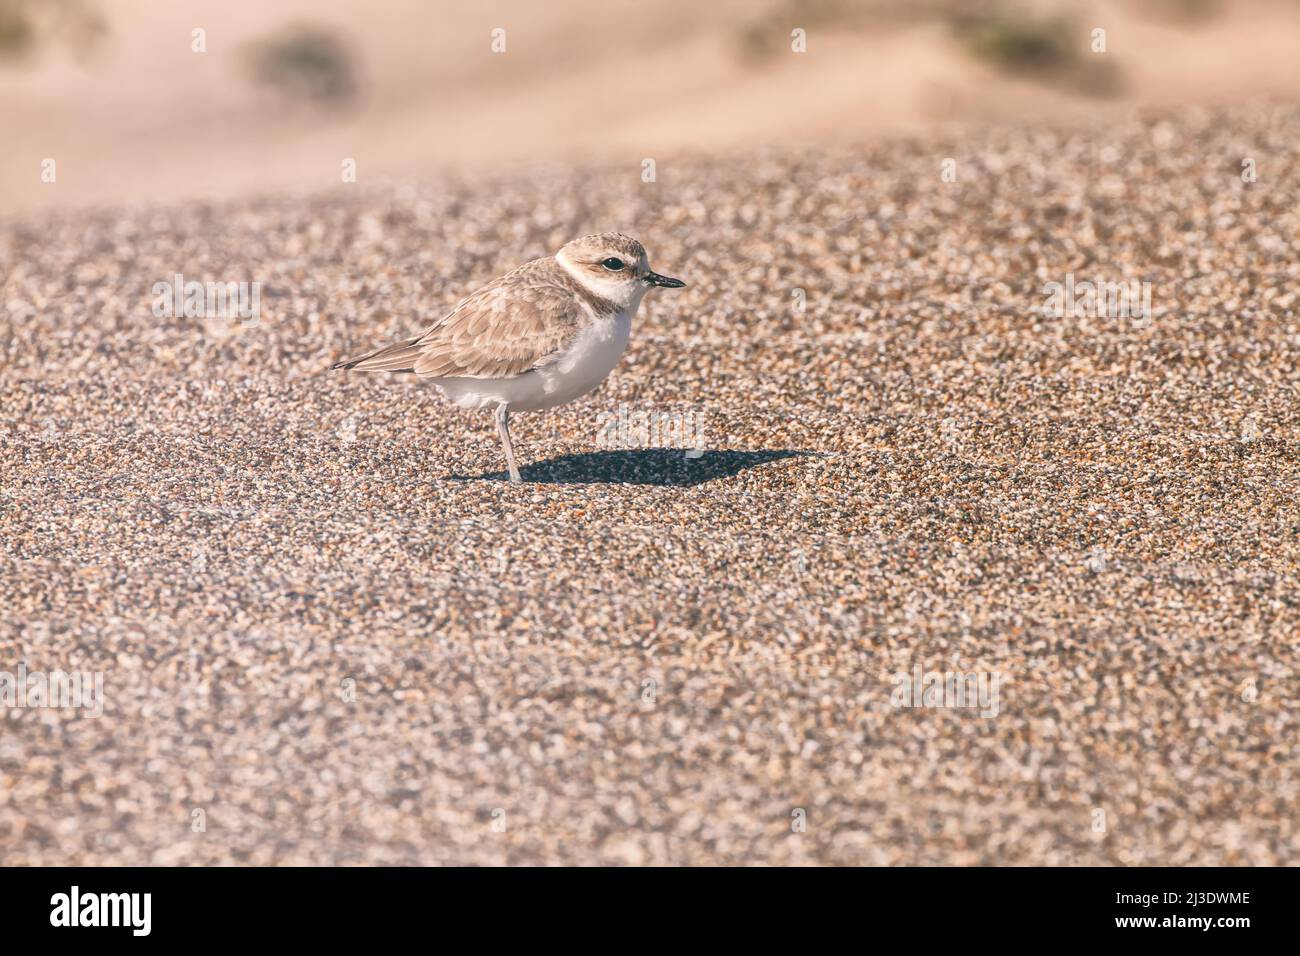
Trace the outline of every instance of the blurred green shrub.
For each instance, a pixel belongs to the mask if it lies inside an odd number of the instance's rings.
[[[246,66],[255,81],[274,90],[289,99],[321,105],[341,106],[353,100],[359,91],[353,56],[342,40],[334,33],[322,27],[306,24],[290,26],[265,39],[249,44],[244,51]]]
[[[1037,16],[1013,6],[995,2],[954,8],[949,17],[949,23],[958,40],[971,55],[1006,72],[1029,76],[1091,96],[1112,96],[1122,89],[1122,74],[1115,58],[1109,54],[1088,54],[1091,33],[1066,16]]]
[[[973,12],[956,11],[952,17],[952,27],[958,38],[972,55],[1007,70],[1025,72],[1050,72],[1072,64],[1077,58],[1077,47],[1082,41],[1070,22],[1064,18],[1036,19],[996,6]]]
[[[34,28],[22,4],[14,0],[0,0],[0,58],[11,59],[22,55],[29,51],[35,39]]]
[[[50,40],[56,38],[64,42],[79,58],[89,54],[107,32],[107,25],[97,8],[85,0],[0,0],[0,62],[20,62],[29,58]]]

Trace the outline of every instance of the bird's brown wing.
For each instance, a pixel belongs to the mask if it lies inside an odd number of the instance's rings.
[[[425,378],[510,378],[555,360],[577,333],[584,316],[571,281],[552,258],[534,260],[467,296],[454,310],[416,338],[392,345],[334,367],[364,370],[412,371]]]

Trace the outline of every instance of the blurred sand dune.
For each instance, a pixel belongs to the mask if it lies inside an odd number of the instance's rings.
[[[419,175],[427,171],[590,161],[624,163],[639,175],[642,159],[701,152],[862,140],[881,133],[919,130],[935,123],[1049,119],[1196,103],[1217,106],[1291,95],[1300,87],[1300,6],[1266,1],[1214,4],[1203,17],[1178,14],[1199,5],[1158,0],[1142,3],[1034,4],[1034,11],[1069,15],[1080,58],[1091,58],[1089,34],[1096,25],[1107,29],[1106,64],[1119,80],[1111,96],[1001,70],[963,50],[948,21],[969,4],[692,1],[684,0],[526,3],[304,0],[169,3],[162,0],[123,0],[95,8],[107,29],[84,58],[53,41],[16,62],[0,62],[0,120],[7,146],[0,154],[0,210],[115,201],[154,201],[328,188],[339,184],[342,159],[355,158],[360,178]],[[245,66],[245,46],[292,24],[311,24],[344,38],[361,92],[347,108],[318,108],[284,101],[252,81]],[[790,52],[790,30],[807,30],[807,54]],[[206,30],[207,53],[191,51],[191,30]],[[506,52],[491,52],[491,30],[506,29]],[[41,182],[41,162],[56,159],[57,182]]]

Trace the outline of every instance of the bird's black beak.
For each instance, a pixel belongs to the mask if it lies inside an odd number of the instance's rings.
[[[644,279],[649,285],[668,288],[683,288],[686,284],[681,280],[661,275],[651,271],[644,276]]]

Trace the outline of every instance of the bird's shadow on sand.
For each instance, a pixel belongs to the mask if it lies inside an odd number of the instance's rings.
[[[687,458],[682,449],[656,449],[603,451],[562,456],[520,467],[520,475],[524,482],[551,484],[578,484],[599,483],[662,486],[693,486],[719,478],[733,476],[743,471],[769,462],[812,454],[798,450],[704,451],[698,458]],[[475,476],[452,475],[450,480],[507,480],[507,472],[500,470]]]

